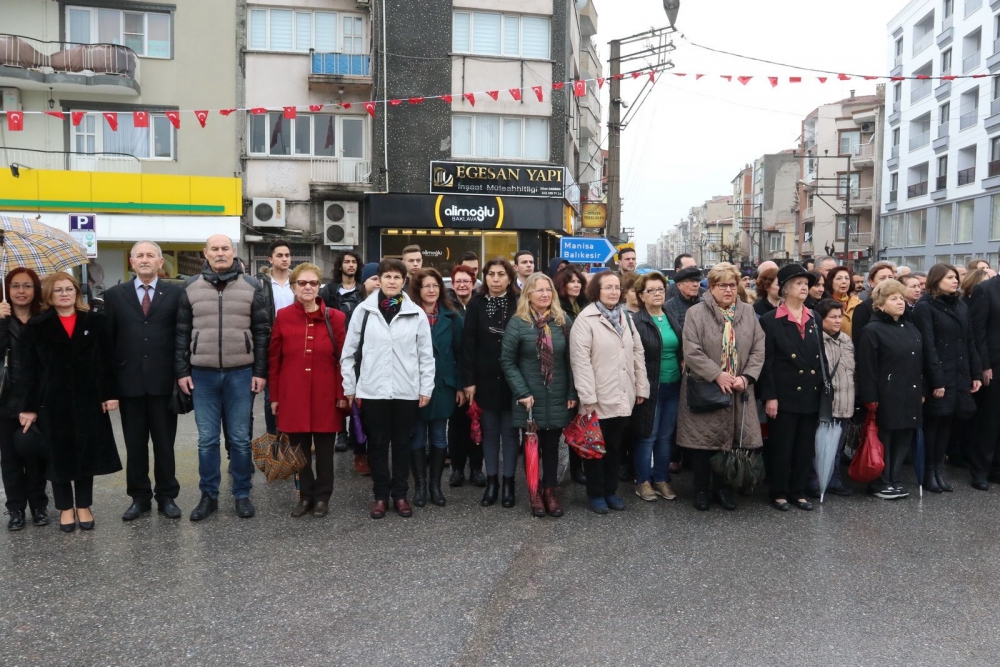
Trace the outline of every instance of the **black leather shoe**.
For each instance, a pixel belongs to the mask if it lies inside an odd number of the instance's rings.
[[[469,478],[473,485],[481,488],[487,486],[487,478],[485,474],[480,470],[472,470],[470,474]]]
[[[943,492],[953,492],[954,490],[952,486],[947,483],[943,476],[943,472],[944,464],[939,464],[934,467],[935,479],[938,485]]]
[[[293,518],[299,518],[313,510],[314,504],[309,500],[301,499],[289,515]]]
[[[926,491],[933,493],[942,493],[943,489],[937,484],[937,480],[934,474],[934,466],[927,466],[923,480],[923,486]]]
[[[694,507],[699,511],[707,511],[710,507],[710,494],[705,491],[700,491],[695,493]]]
[[[586,476],[584,472],[582,459],[576,456],[570,456],[570,475],[572,480],[578,484],[586,484]]]
[[[235,500],[235,507],[237,515],[241,518],[252,518],[255,514],[255,509],[249,498],[239,498]]]
[[[790,510],[791,506],[787,501],[779,501],[772,499],[770,504],[776,509],[783,512],[786,512]]]
[[[798,508],[804,511],[811,511],[815,508],[810,501],[803,499],[798,499],[794,501],[794,505]]]
[[[512,508],[515,504],[515,484],[514,477],[503,477],[502,480],[501,503],[504,508]]]
[[[49,517],[46,509],[40,508],[31,510],[33,526],[47,526],[49,523]]]
[[[134,521],[142,516],[142,514],[151,511],[151,504],[133,500],[132,504],[127,509],[122,516],[122,520],[126,522]]]
[[[206,494],[203,494],[200,501],[194,510],[190,514],[190,520],[195,522],[203,520],[213,513],[218,510],[218,500]]]
[[[990,485],[985,479],[974,477],[971,481],[972,488],[983,491],[989,491]]]
[[[349,443],[348,434],[345,432],[341,433],[337,433],[335,443],[335,452],[346,452],[349,448]]]
[[[842,484],[837,486],[832,486],[827,489],[827,493],[832,494],[837,496],[846,497],[852,495],[851,490]]]
[[[315,506],[313,509],[313,517],[318,518],[322,518],[326,516],[329,510],[328,502],[320,501],[315,504]]]
[[[487,476],[487,482],[486,489],[480,503],[483,506],[491,506],[496,503],[499,492],[499,478],[495,475]]]
[[[456,468],[452,472],[449,479],[449,486],[457,488],[463,486],[465,479],[464,471]]]
[[[95,521],[93,517],[93,513],[91,512],[92,519],[89,521],[83,521],[79,519],[79,513],[80,507],[77,510],[77,516],[79,527],[81,531],[90,531],[94,529],[95,525]],[[83,509],[89,509],[88,507]]]
[[[726,511],[734,511],[737,507],[733,499],[731,489],[721,489],[715,493],[716,500]]]
[[[26,526],[25,517],[25,512],[22,510],[13,510],[6,512],[10,517],[6,528],[10,531],[17,531],[22,529]]]
[[[173,499],[167,499],[158,503],[158,512],[166,517],[172,519],[178,519],[182,517],[182,512]]]
[[[61,532],[67,533],[71,533],[75,531],[77,525],[75,519],[73,523],[66,524],[60,523],[59,526]]]

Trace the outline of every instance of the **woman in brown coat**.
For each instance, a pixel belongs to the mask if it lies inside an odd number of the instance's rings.
[[[740,444],[742,431],[742,448],[761,448],[762,442],[753,386],[762,371],[765,355],[765,338],[752,307],[738,300],[736,295],[740,277],[737,268],[724,262],[712,268],[708,275],[709,290],[704,293],[702,300],[688,311],[683,330],[683,347],[686,370],[682,378],[677,443],[691,451],[694,470],[695,507],[703,511],[709,508],[710,467],[709,460],[717,451],[727,451]],[[732,395],[731,406],[719,410],[694,414],[688,406],[688,383],[692,375],[696,379],[716,383],[723,392]],[[716,479],[716,500],[726,509],[735,509],[731,489],[723,488]],[[740,395],[746,391],[750,401],[743,402]],[[745,408],[751,412],[744,421],[743,414]]]

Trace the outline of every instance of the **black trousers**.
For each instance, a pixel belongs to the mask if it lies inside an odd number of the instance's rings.
[[[122,426],[127,455],[126,470],[127,493],[135,502],[148,503],[154,498],[159,502],[177,498],[180,487],[175,475],[175,464],[174,449],[177,427],[177,416],[170,408],[170,396],[148,396],[120,398]],[[149,477],[149,443],[152,439],[155,486],[151,487]]]
[[[48,499],[46,493],[45,460],[24,459],[16,450],[13,443],[14,434],[21,428],[18,418],[0,418],[0,472],[6,496],[6,507],[8,511],[24,511],[28,505],[34,510],[48,508]]]
[[[554,488],[558,487],[559,443],[562,430],[558,429],[538,430],[539,453],[541,477],[540,489]]]
[[[634,453],[634,437],[631,419],[627,419],[625,427],[622,435],[620,449],[620,465],[624,465],[630,472],[630,477],[635,478]]]
[[[299,471],[300,489],[300,499],[309,502],[324,502],[328,503],[332,495],[334,480],[334,456],[336,437],[336,433],[288,433],[290,444],[301,448],[306,457],[306,466]],[[312,463],[312,449],[315,444],[316,471],[314,475]]]
[[[621,444],[624,431],[629,421],[630,417],[617,417],[599,420],[601,429],[605,442],[606,454],[600,459],[584,459],[584,469],[587,480],[586,487],[588,498],[600,498],[615,495],[619,483],[618,476],[621,459]]]
[[[879,481],[883,487],[886,485],[899,486],[899,476],[913,440],[915,429],[885,430],[879,429],[879,438],[883,444],[885,467]]]
[[[694,492],[709,492],[714,484],[716,491],[723,489],[722,477],[712,473],[710,462],[711,457],[719,452],[715,450],[687,449],[683,456],[685,461],[689,461],[692,467]]]
[[[408,487],[410,439],[417,416],[419,402],[415,400],[382,400],[364,399],[362,405],[362,417],[367,437],[368,453],[375,499],[387,501],[406,498]],[[390,469],[390,446],[391,450],[391,474]]]
[[[52,485],[54,505],[57,510],[69,510],[75,508],[91,508],[93,501],[93,492],[94,476],[80,478],[71,482],[53,482]]]
[[[765,446],[765,459],[766,471],[769,482],[771,499],[804,499],[815,453],[815,436],[818,423],[818,413],[802,414],[781,412],[779,408],[778,416],[768,421],[768,440]]]
[[[1000,474],[1000,457],[996,456],[1000,445],[1000,381],[995,381],[987,386],[983,386],[980,392],[982,396],[976,418],[978,425],[978,436],[975,443],[968,447],[970,470],[973,478],[985,479],[989,474]]]
[[[449,421],[448,428],[448,443],[452,469],[464,472],[466,463],[468,461],[471,472],[481,472],[484,458],[482,444],[473,442],[470,434],[471,428],[471,422],[466,411],[466,407],[464,406],[456,409]]]
[[[923,428],[925,447],[925,459],[926,465],[938,465],[943,464],[950,440],[950,433],[953,419],[953,415],[943,416],[924,415]]]

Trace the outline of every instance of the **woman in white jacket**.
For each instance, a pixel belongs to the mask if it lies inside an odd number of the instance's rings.
[[[369,515],[374,519],[384,518],[391,495],[395,511],[402,517],[412,516],[412,509],[407,499],[409,467],[409,443],[419,408],[427,404],[434,390],[435,365],[429,324],[421,309],[402,291],[407,268],[399,259],[382,259],[377,268],[381,288],[360,304],[351,320],[343,350],[341,362],[345,399],[359,401],[366,435],[375,497]],[[392,451],[392,469],[390,474],[389,459],[390,443]]]

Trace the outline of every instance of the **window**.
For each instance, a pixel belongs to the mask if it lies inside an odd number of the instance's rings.
[[[943,125],[949,122],[950,118],[950,103],[945,103],[940,106],[939,113],[939,125]]]
[[[861,135],[860,131],[841,131],[839,137],[840,148],[838,153],[843,154],[852,154],[856,148],[860,145],[861,139]]]
[[[161,12],[124,11],[113,9],[67,6],[66,11],[66,39],[70,42],[85,44],[107,43],[127,46],[138,55],[153,58],[171,58],[171,14]]]
[[[944,0],[943,13],[944,19],[952,16],[954,8],[954,0]]]
[[[991,99],[994,100],[1000,99],[1000,85],[998,85],[997,77],[992,80],[991,93]]]
[[[885,242],[888,247],[901,247],[901,242],[902,214],[894,214],[886,217],[885,231],[884,238]]]
[[[937,232],[937,239],[936,241],[939,245],[952,243],[953,233],[953,206],[950,204],[937,207],[937,219],[938,223]]]
[[[901,88],[902,84],[897,82],[894,86],[894,90],[893,95],[894,102],[901,102]]]
[[[248,23],[248,49],[255,50],[307,53],[312,49],[320,53],[363,53],[364,24],[362,16],[315,11],[297,11],[289,9],[262,9],[250,9]]]
[[[784,251],[785,249],[784,235],[781,233],[769,233],[769,252],[777,252]]]
[[[903,38],[901,37],[896,40],[895,45],[895,55],[896,59],[901,59],[903,52]]]
[[[842,241],[845,237],[847,220],[847,216],[839,215],[837,218],[837,239]],[[858,230],[858,216],[854,215],[850,215],[850,234],[857,234]]]
[[[894,191],[898,190],[898,172],[894,172],[890,174],[890,191]]]
[[[974,200],[969,199],[958,203],[958,222],[955,235],[954,243],[968,243],[972,241],[973,235],[974,205]]]
[[[477,115],[454,115],[452,121],[452,155],[457,157],[516,158],[545,161],[549,160],[549,122],[547,118],[526,118]]]
[[[79,126],[71,126],[71,144],[76,153],[116,153],[132,155],[137,158],[151,160],[175,160],[174,148],[175,142],[173,125],[163,114],[149,114],[150,126],[146,128],[134,128],[132,113],[118,112],[118,132],[111,130],[100,113],[86,113]]]
[[[990,237],[990,241],[995,241],[1000,240],[1000,195],[993,195],[991,198],[991,214]],[[991,267],[997,268],[997,264],[991,262]]]
[[[300,114],[294,119],[285,119],[282,112],[269,112],[268,114],[250,115],[249,150],[250,155],[332,157],[343,159],[365,159],[365,118],[357,116],[338,116],[330,114]]]
[[[926,225],[927,209],[919,209],[921,210],[911,211],[906,213],[906,246],[921,246],[926,244]]]
[[[942,52],[941,59],[941,72],[943,76],[950,72],[952,65],[952,50],[950,48]]]
[[[990,145],[989,162],[1000,160],[1000,137],[994,137],[990,139]]]
[[[951,255],[936,255],[933,261],[937,264],[951,264]]]
[[[892,134],[892,146],[897,147],[900,142],[900,128],[896,127],[898,128],[893,129]]]
[[[948,156],[946,155],[940,156],[937,160],[937,174],[938,178],[947,176]]]
[[[550,23],[548,18],[481,12],[455,11],[453,15],[453,39],[452,50],[457,53],[466,53],[517,58],[544,59],[550,58]]]
[[[838,198],[846,198],[847,192],[848,174],[840,173],[842,174],[838,174],[838,187],[837,194]],[[850,177],[851,198],[855,198],[858,196],[858,192],[860,180],[860,174],[856,173],[853,173],[849,175]]]

